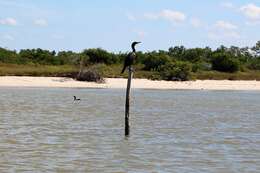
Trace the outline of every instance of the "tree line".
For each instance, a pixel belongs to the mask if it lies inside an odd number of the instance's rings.
[[[260,40],[252,47],[245,47],[241,48],[233,46],[229,47],[221,46],[214,50],[208,47],[202,48],[186,48],[183,46],[170,47],[167,51],[163,50],[148,52],[137,52],[137,59],[135,63],[141,66],[143,71],[151,71],[157,73],[162,79],[169,80],[188,80],[191,73],[195,73],[201,71],[217,71],[231,73],[249,70],[260,70]],[[122,64],[127,53],[112,53],[100,48],[82,50],[84,51],[78,53],[71,51],[62,51],[58,52],[40,49],[23,49],[19,51],[9,50],[4,48],[0,48],[0,63],[8,64],[37,65],[80,65],[89,66],[99,64],[111,65],[118,64]]]

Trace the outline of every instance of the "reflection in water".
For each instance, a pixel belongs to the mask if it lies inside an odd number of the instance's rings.
[[[124,90],[88,89],[58,89],[0,88],[0,172],[164,172],[260,172],[260,92],[189,91],[134,90],[131,111],[131,137],[126,139],[124,135]],[[74,94],[81,97],[82,101],[75,104],[71,98]]]

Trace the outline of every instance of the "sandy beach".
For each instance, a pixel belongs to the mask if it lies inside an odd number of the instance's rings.
[[[182,82],[155,81],[144,79],[134,79],[132,82],[132,87],[138,89],[169,89],[192,90],[260,90],[260,81],[237,81],[219,80],[221,81],[213,80],[208,80],[200,81],[202,80]],[[69,78],[53,77],[24,77],[9,76],[5,77],[0,77],[0,87],[52,87],[75,88],[126,88],[127,79],[115,78],[106,78],[106,83],[102,84],[95,83],[91,82],[80,82]]]

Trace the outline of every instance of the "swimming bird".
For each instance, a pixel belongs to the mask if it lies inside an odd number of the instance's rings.
[[[131,46],[132,48],[132,52],[128,54],[126,58],[125,57],[124,66],[122,70],[121,74],[123,74],[126,68],[132,65],[133,65],[134,61],[136,58],[136,51],[135,46],[140,43],[142,42],[133,42]]]
[[[81,99],[79,99],[75,96],[72,97],[74,97],[74,101],[81,101]]]

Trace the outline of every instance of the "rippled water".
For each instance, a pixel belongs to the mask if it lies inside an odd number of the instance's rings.
[[[132,94],[131,121],[131,135],[128,139],[124,137],[124,90],[102,89],[74,89],[20,88],[0,88],[0,172],[117,172],[129,172],[152,173],[160,172],[197,173],[206,172],[219,173],[248,172],[252,173],[260,172],[260,92],[218,91],[186,91],[134,90]],[[73,95],[79,96],[83,100],[79,103],[72,103]]]

